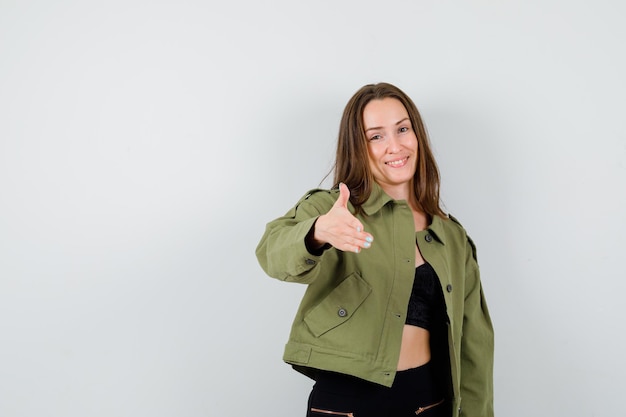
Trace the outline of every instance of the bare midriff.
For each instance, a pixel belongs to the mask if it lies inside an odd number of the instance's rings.
[[[404,370],[419,367],[429,362],[431,357],[430,346],[430,335],[428,330],[412,325],[404,325],[399,359],[397,367],[397,370]]]

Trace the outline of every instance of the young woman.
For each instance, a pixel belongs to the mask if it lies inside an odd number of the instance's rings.
[[[481,284],[474,245],[458,221],[441,210],[439,198],[439,174],[421,118],[415,105],[409,97],[393,85],[382,83],[362,87],[349,101],[343,113],[338,139],[333,190],[311,190],[285,215],[269,223],[256,251],[257,258],[267,274],[281,280],[308,284],[307,289],[295,317],[283,359],[316,381],[309,399],[307,416],[399,417],[406,416],[493,416],[493,330]]]

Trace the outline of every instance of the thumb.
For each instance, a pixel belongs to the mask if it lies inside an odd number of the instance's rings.
[[[350,194],[350,192],[348,188],[344,183],[340,183],[339,185],[339,189],[340,193],[339,197],[335,204],[336,207],[346,208],[347,210],[347,205],[349,200]]]

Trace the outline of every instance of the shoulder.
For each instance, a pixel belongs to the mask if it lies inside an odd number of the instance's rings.
[[[474,259],[477,259],[477,251],[476,246],[464,227],[458,219],[451,214],[448,214],[448,220],[444,220],[444,223],[447,224],[447,228],[461,240],[468,243],[471,247]]]
[[[321,212],[325,212],[329,210],[338,198],[339,194],[338,190],[331,190],[316,188],[308,191],[300,198],[294,208],[303,208],[312,207]]]
[[[444,230],[446,234],[452,236],[450,237],[465,236],[466,232],[463,226],[459,220],[451,214],[446,214],[448,215],[442,216],[434,215],[432,225],[435,227],[440,227]]]
[[[460,221],[454,216],[452,214],[448,213],[448,219],[451,220],[451,226],[455,228],[463,231],[463,233],[466,233],[464,228]]]
[[[338,190],[332,190],[317,188],[308,191],[304,194],[300,200],[300,203],[307,202],[312,204],[330,202],[334,203],[337,199],[339,195]]]

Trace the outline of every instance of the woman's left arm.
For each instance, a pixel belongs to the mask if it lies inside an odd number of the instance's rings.
[[[493,417],[494,413],[493,404],[493,371],[494,349],[494,334],[492,324],[481,283],[479,269],[476,256],[476,248],[468,236],[466,250],[466,273],[464,311],[460,358],[461,362],[460,376],[461,416],[470,416]]]

